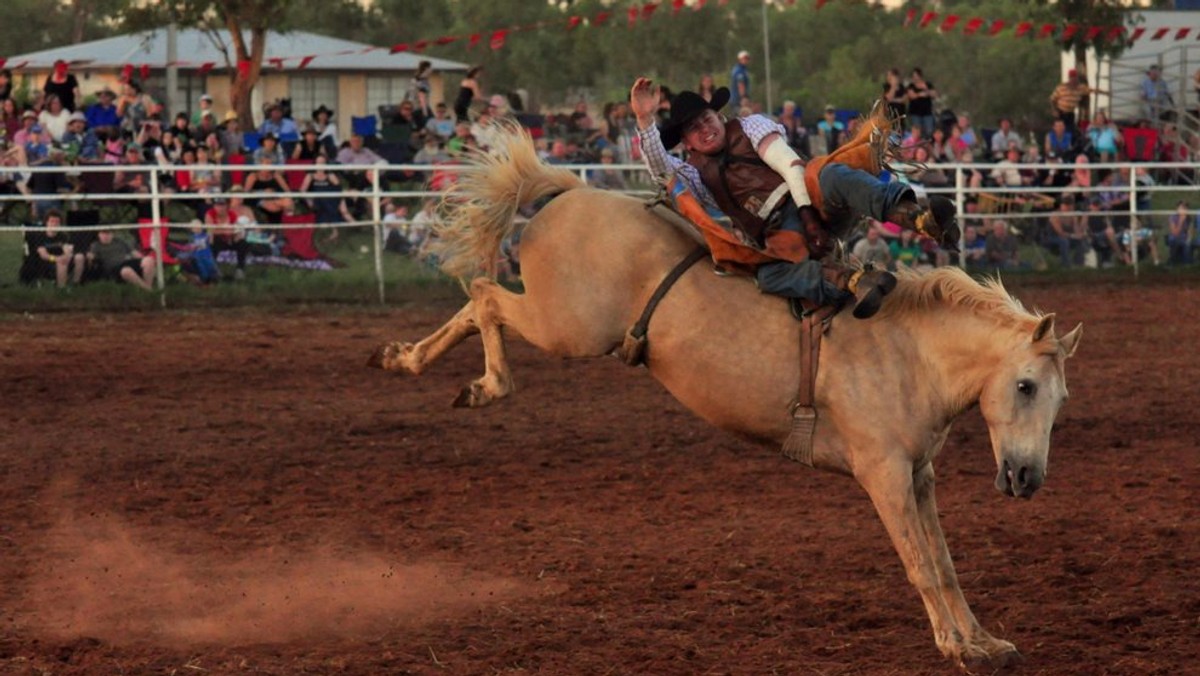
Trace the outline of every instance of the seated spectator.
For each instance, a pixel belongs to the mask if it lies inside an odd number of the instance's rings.
[[[191,125],[190,131],[192,142],[198,145],[210,134],[218,133],[220,129],[218,125],[214,114],[210,112],[206,112],[200,119],[198,124]]]
[[[908,178],[911,183],[927,187],[939,188],[950,185],[950,179],[943,170],[937,167],[936,160],[930,157],[928,148],[921,146],[916,148],[913,160],[917,166],[909,173]]]
[[[198,145],[206,150],[209,163],[220,165],[225,163],[225,151],[220,138],[220,131],[207,134]]]
[[[325,197],[316,197],[308,199],[308,205],[316,216],[316,224],[327,224],[348,223],[354,220],[344,198],[339,195]],[[306,175],[300,188],[300,192],[319,194],[342,193],[344,189],[342,182],[335,172],[328,171],[328,162],[324,156],[320,156],[315,160],[316,169]],[[331,227],[327,241],[336,241],[338,237],[338,230]]]
[[[1169,216],[1166,240],[1169,252],[1168,263],[1173,265],[1184,264],[1189,264],[1196,260],[1196,253],[1200,246],[1200,218],[1190,214],[1186,201],[1182,200],[1177,203],[1175,212]]]
[[[427,135],[425,139],[424,145],[416,154],[413,159],[413,163],[430,165],[442,163],[449,160],[449,156],[443,151],[439,143],[437,135]]]
[[[1094,195],[1087,203],[1088,208],[1087,223],[1091,248],[1096,254],[1096,264],[1102,267],[1110,267],[1119,251],[1119,247],[1116,240],[1116,233],[1108,217],[1103,214],[1104,206],[1102,198]]]
[[[929,263],[924,250],[915,232],[906,229],[901,231],[898,238],[889,243],[889,252],[895,269],[904,268],[918,268],[927,267]]]
[[[825,149],[825,154],[831,154],[846,141],[846,126],[836,118],[836,108],[831,105],[825,105],[823,118],[817,123],[817,131],[824,141]]]
[[[260,142],[260,147],[253,152],[251,164],[262,165],[281,165],[285,164],[285,157],[282,149],[279,144],[279,139],[273,134],[269,133],[263,135]]]
[[[1181,137],[1176,123],[1167,123],[1163,125],[1157,160],[1161,162],[1191,162],[1191,155],[1189,146]],[[1157,171],[1159,181],[1163,183],[1174,183],[1177,172],[1191,172],[1185,169],[1163,168]]]
[[[32,172],[28,184],[33,199],[32,210],[35,218],[54,210],[61,211],[63,207],[61,195],[76,191],[76,187],[68,178],[65,172]],[[56,167],[67,166],[65,151],[61,148],[53,147],[48,150],[47,158],[39,164],[45,167]]]
[[[198,100],[198,108],[194,111],[190,120],[192,126],[197,127],[201,125],[204,118],[209,117],[215,120],[215,112],[213,109],[213,97],[206,93],[203,93]]]
[[[315,126],[308,122],[303,128],[300,142],[295,145],[292,155],[293,159],[304,161],[314,161],[319,157],[327,157],[326,147],[319,139],[319,134]]]
[[[958,115],[956,127],[959,129],[959,136],[967,149],[973,152],[979,143],[979,137],[976,133],[971,124],[970,118],[967,113],[962,113]]]
[[[1087,133],[1091,151],[1101,163],[1107,163],[1114,162],[1119,158],[1120,147],[1123,143],[1123,137],[1117,125],[1108,116],[1104,111],[1098,111]]]
[[[421,210],[412,219],[408,234],[409,245],[412,251],[421,253],[431,237],[438,219],[437,214],[438,199],[434,198],[427,198],[423,201]]]
[[[87,107],[85,114],[89,127],[93,130],[103,130],[115,132],[120,126],[121,120],[115,104],[116,94],[111,88],[105,86],[97,93],[98,101]]]
[[[1048,218],[1048,227],[1043,230],[1042,243],[1049,250],[1059,255],[1061,268],[1082,265],[1088,246],[1088,235],[1085,217],[1070,214],[1076,210],[1075,199],[1065,198],[1059,202],[1058,209]]]
[[[63,104],[57,95],[49,95],[46,99],[46,108],[38,117],[38,122],[49,136],[49,142],[59,143],[66,132],[71,113]]]
[[[195,193],[206,194],[219,191],[222,184],[222,172],[217,163],[213,161],[208,147],[201,145],[194,150],[195,163],[191,166],[190,191]]]
[[[298,138],[298,129],[294,121],[289,118],[285,118],[283,109],[278,103],[271,103],[266,108],[267,117],[259,127],[258,132],[261,136],[274,135],[277,139],[287,139],[294,140]]]
[[[558,165],[569,164],[566,141],[560,138],[551,141],[549,155],[546,159],[546,162],[553,165]]]
[[[402,150],[401,163],[408,163],[417,149],[423,145],[424,121],[420,119],[415,111],[413,103],[407,101],[400,104],[394,117],[389,125],[390,129],[389,133],[394,141]]]
[[[1002,118],[999,122],[999,129],[993,135],[990,142],[992,160],[1000,161],[1006,158],[1010,148],[1015,147],[1018,151],[1018,158],[1024,147],[1020,134],[1012,129],[1011,120],[1007,118]]]
[[[188,116],[185,112],[180,112],[175,116],[170,128],[176,138],[180,139],[184,144],[194,144],[196,139]]]
[[[86,255],[89,264],[98,271],[102,277],[119,283],[124,282],[152,292],[156,273],[155,259],[151,256],[144,256],[125,239],[115,237],[112,229],[97,231],[97,240],[92,243]]]
[[[490,106],[482,111],[471,125],[471,134],[480,148],[486,150],[490,149],[494,143],[494,137],[496,130],[494,125],[495,121],[494,109]]]
[[[891,268],[891,250],[888,243],[882,239],[877,222],[871,221],[865,236],[855,243],[851,254],[865,266],[873,265],[878,269],[885,270]]]
[[[348,145],[340,150],[337,156],[337,163],[344,165],[373,165],[384,162],[383,158],[369,148],[365,147],[363,138],[360,134],[352,133]]]
[[[441,102],[436,105],[434,109],[434,113],[425,123],[425,138],[433,137],[440,144],[445,144],[454,134],[454,130],[456,121],[445,103]]]
[[[340,145],[337,126],[334,120],[334,112],[323,104],[314,110],[312,116],[315,127],[318,131],[320,141],[326,145],[327,154],[331,157],[335,155]]]
[[[968,188],[977,189],[983,186],[985,177],[982,171],[974,168],[963,168],[964,183]],[[960,160],[963,164],[970,164],[976,161],[972,151],[966,151]]]
[[[29,143],[29,135],[35,132],[32,131],[36,126],[38,134],[42,133],[42,128],[37,122],[38,114],[30,110],[25,110],[21,116],[21,128],[10,136],[12,145],[24,148]]]
[[[62,216],[60,211],[52,208],[43,214],[43,227],[39,229],[31,229],[25,234],[28,254],[20,269],[20,280],[27,285],[39,279],[54,279],[58,288],[66,288],[70,281],[77,285],[81,282],[86,266],[85,253],[75,251],[67,234],[62,229]]]
[[[244,137],[236,111],[229,111],[225,116],[221,131],[219,135],[220,143],[223,153],[227,157],[234,155],[242,155],[246,151]]]
[[[594,188],[623,191],[628,189],[623,173],[618,169],[606,168],[589,172],[588,183]],[[600,164],[611,165],[615,162],[615,151],[611,148],[604,148],[600,153]]]
[[[972,152],[972,144],[968,142],[963,134],[962,128],[956,125],[951,127],[949,136],[945,141],[946,155],[949,161],[961,162],[964,155],[968,153]]]
[[[35,125],[26,130],[26,141],[23,145],[26,160],[30,166],[40,166],[48,163],[51,145],[48,141],[48,136],[40,125]]]
[[[157,149],[151,144],[149,145],[160,164],[171,165],[175,165],[182,162],[187,145],[172,129],[162,132]]]
[[[260,193],[289,193],[290,189],[282,172],[268,167],[248,173],[243,188],[246,194]],[[282,222],[282,216],[286,213],[291,213],[293,209],[293,201],[287,197],[268,197],[248,198],[247,202],[251,207],[259,209],[266,213],[268,219],[271,223],[278,224]]]
[[[1009,233],[1007,221],[996,219],[992,225],[992,232],[987,238],[985,249],[985,256],[988,267],[1002,270],[1009,269],[1019,269],[1023,267],[1019,254],[1019,247],[1017,239]]]
[[[1162,264],[1157,239],[1153,230],[1147,227],[1140,227],[1136,229],[1138,260],[1145,261],[1148,257],[1154,266]],[[1133,232],[1131,228],[1116,232],[1120,256],[1123,262],[1128,265],[1132,265]]]
[[[63,135],[62,144],[68,149],[68,157],[76,158],[81,164],[96,164],[101,162],[101,154],[100,143],[95,133],[87,128],[86,116],[78,111],[71,114],[67,132]]]
[[[205,214],[204,221],[209,230],[213,255],[217,256],[222,252],[227,250],[235,252],[236,266],[233,279],[240,280],[244,279],[246,265],[249,248],[246,238],[246,225],[254,221],[249,209],[240,203],[240,196],[236,207],[231,207],[229,197],[224,195],[215,195],[212,200],[210,207]]]
[[[1108,175],[1099,185],[1100,191],[1094,194],[1099,197],[1103,210],[1107,212],[1115,212],[1109,217],[1115,231],[1119,232],[1128,228],[1129,220],[1130,197],[1129,193],[1130,177],[1128,169],[1123,168]]]
[[[131,80],[124,83],[122,95],[117,102],[117,114],[121,121],[121,129],[127,133],[135,135],[139,134],[143,127],[143,123],[154,113],[158,110],[159,106],[150,96],[143,91],[141,85]]]
[[[1024,185],[1025,180],[1018,165],[1021,160],[1021,151],[1016,146],[1007,150],[1003,159],[997,163],[990,173],[990,178],[997,186],[1006,187],[1019,187]]]
[[[951,161],[951,157],[947,143],[946,132],[940,127],[936,127],[927,143],[924,147],[928,150],[927,157],[929,161],[945,163]]]
[[[1048,156],[1052,154],[1059,157],[1074,156],[1076,148],[1076,142],[1075,133],[1067,127],[1064,119],[1060,118],[1054,121],[1051,130],[1046,133],[1044,143],[1044,153]]]
[[[401,254],[408,254],[411,249],[407,235],[408,226],[407,219],[407,207],[399,206],[389,200],[384,206],[384,214],[382,220],[382,243],[386,251]]]
[[[182,263],[183,271],[194,282],[201,285],[207,285],[219,281],[220,274],[215,259],[208,232],[200,221],[196,220],[192,222],[190,229],[192,234],[187,244],[176,246],[177,256]]]
[[[986,268],[987,257],[985,240],[979,233],[979,227],[972,225],[966,225],[963,230],[963,237],[961,245],[965,266],[968,270],[980,271]]]
[[[456,124],[454,134],[446,145],[447,152],[452,156],[458,155],[459,153],[463,152],[466,139],[470,138],[473,146],[477,146],[474,138],[471,133],[471,126],[468,122],[460,121]],[[545,137],[538,140],[547,143],[548,142]]]

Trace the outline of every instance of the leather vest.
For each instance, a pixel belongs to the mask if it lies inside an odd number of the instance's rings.
[[[752,142],[736,118],[725,122],[726,140],[725,149],[718,155],[706,155],[698,153],[689,153],[687,162],[697,168],[704,184],[713,196],[718,206],[733,222],[737,227],[761,244],[764,240],[768,222],[759,215],[759,211],[769,198],[783,182],[783,178],[763,162]]]

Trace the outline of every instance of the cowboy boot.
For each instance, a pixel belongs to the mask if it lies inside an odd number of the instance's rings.
[[[884,297],[896,287],[897,281],[895,275],[885,270],[877,270],[868,265],[860,269],[842,263],[828,262],[823,265],[824,279],[855,297],[855,305],[852,313],[855,318],[866,319],[877,313],[883,302]]]
[[[952,201],[939,195],[934,195],[929,198],[929,208],[925,208],[915,201],[903,201],[887,214],[887,220],[902,227],[930,237],[946,250],[958,250],[958,243],[961,237],[961,232],[956,222],[956,208]]]

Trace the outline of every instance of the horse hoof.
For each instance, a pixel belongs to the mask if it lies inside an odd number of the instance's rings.
[[[451,405],[455,408],[475,408],[485,406],[490,403],[491,399],[486,394],[482,386],[477,383],[474,383],[462,389]]]
[[[395,351],[394,344],[389,343],[379,346],[369,357],[366,363],[366,367],[385,369],[387,360],[392,356]]]
[[[994,654],[973,656],[963,659],[962,666],[966,672],[972,674],[995,674],[1002,673],[1007,669],[1018,666],[1023,662],[1025,658],[1013,647]]]

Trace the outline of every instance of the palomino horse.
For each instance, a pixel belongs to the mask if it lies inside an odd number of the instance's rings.
[[[814,466],[854,477],[867,491],[926,608],[939,650],[966,667],[1001,665],[1019,656],[1013,645],[984,631],[964,600],[937,516],[932,461],[946,440],[951,421],[977,402],[988,424],[997,468],[996,485],[1007,496],[1030,497],[1044,482],[1052,423],[1067,394],[1063,365],[1079,344],[1081,326],[1060,338],[1054,334],[1054,316],[1030,314],[997,283],[979,284],[955,268],[905,276],[872,320],[837,316],[824,340],[816,389],[817,420]],[[565,357],[594,357],[613,353],[665,274],[696,246],[693,239],[650,213],[638,199],[588,188],[572,173],[540,163],[528,135],[509,129],[489,156],[478,156],[443,202],[445,220],[438,229],[445,270],[465,276],[493,266],[502,240],[513,231],[517,207],[557,194],[526,226],[520,245],[525,294],[512,293],[485,276],[469,284],[470,301],[446,324],[418,343],[385,343],[368,362],[383,369],[418,374],[470,334],[482,334],[486,372],[461,392],[456,405],[480,407],[511,394],[514,385],[505,357],[504,328],[548,352]],[[701,264],[688,270],[662,301],[648,329],[647,370],[687,407],[716,426],[776,447],[788,435],[799,375],[798,327],[782,298],[762,295],[746,277],[719,277]]]

